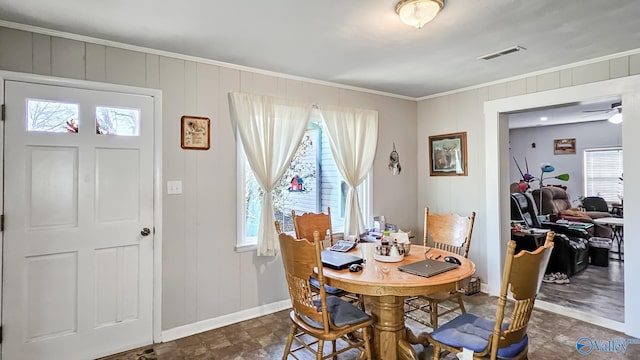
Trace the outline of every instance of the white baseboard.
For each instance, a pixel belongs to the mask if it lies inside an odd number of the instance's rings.
[[[620,322],[573,309],[537,299],[534,305],[535,309],[547,311],[565,316],[610,329],[621,332],[625,332],[625,323]],[[488,294],[488,284],[481,283],[481,292]],[[509,295],[509,299],[513,300],[513,298]]]
[[[167,342],[196,334],[254,318],[266,315],[290,308],[291,308],[291,301],[288,299],[279,302],[268,304],[215,318],[199,321],[191,324],[185,325],[162,331],[162,342]]]
[[[486,283],[482,283],[481,281],[480,286],[480,291],[483,293],[488,294],[489,292],[489,285]]]

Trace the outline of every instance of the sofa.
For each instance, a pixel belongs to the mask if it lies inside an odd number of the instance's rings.
[[[583,211],[572,207],[566,191],[560,187],[552,186],[547,186],[542,188],[542,197],[539,189],[533,190],[531,194],[536,204],[536,208],[540,210],[540,202],[542,203],[541,212],[542,215],[552,214],[559,218],[562,218],[570,221],[590,223],[594,225],[590,233],[593,236],[605,238],[612,238],[613,232],[609,226],[595,223],[594,219],[613,216],[610,213],[601,211]]]
[[[592,237],[585,230],[573,229],[567,225],[548,222],[540,223],[537,218],[533,203],[529,195],[520,193],[511,193],[511,219],[524,221],[525,226],[529,228],[541,228],[551,230],[555,232],[554,243],[554,247],[545,273],[554,273],[559,272],[565,274],[570,277],[586,268],[589,263],[589,239]]]

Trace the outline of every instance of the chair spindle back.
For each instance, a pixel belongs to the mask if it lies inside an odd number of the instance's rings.
[[[423,246],[432,246],[438,249],[449,251],[467,258],[470,246],[473,229],[476,213],[472,212],[470,216],[466,217],[454,213],[446,214],[430,214],[428,206],[425,210],[424,235]]]
[[[492,359],[497,355],[497,350],[521,340],[526,333],[528,324],[533,310],[534,305],[553,247],[554,232],[548,231],[544,245],[532,252],[524,251],[514,255],[516,245],[514,241],[509,242],[505,264],[501,291],[498,302],[498,308],[496,314],[496,321],[491,340]],[[507,293],[509,288],[514,299],[513,308],[510,315],[508,327],[503,331],[502,327],[507,299]]]
[[[296,237],[300,239],[307,239],[311,240],[314,239],[314,232],[318,230],[321,242],[325,239],[325,235],[329,232],[329,246],[333,246],[334,243],[333,238],[333,234],[331,222],[331,215],[330,208],[327,206],[327,213],[305,213],[301,215],[297,215],[293,209],[292,214]]]

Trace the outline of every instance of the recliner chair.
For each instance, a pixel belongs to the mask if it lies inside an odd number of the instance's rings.
[[[541,214],[553,214],[570,221],[589,223],[593,224],[593,230],[589,230],[591,235],[598,237],[612,238],[613,232],[609,226],[595,223],[593,219],[612,216],[607,211],[582,211],[572,207],[571,202],[568,197],[568,193],[564,189],[553,186],[546,186],[542,188],[542,196],[540,196],[540,189],[532,190],[531,196],[535,202],[536,209],[541,209]]]
[[[537,218],[533,202],[528,195],[520,193],[511,193],[511,216],[512,220],[523,220],[525,224],[528,228],[544,228],[549,229],[555,232],[554,246],[549,263],[545,273],[552,273],[559,272],[571,276],[583,270],[588,266],[589,260],[588,252],[590,235],[584,230],[572,229],[566,225],[547,222],[540,223]]]

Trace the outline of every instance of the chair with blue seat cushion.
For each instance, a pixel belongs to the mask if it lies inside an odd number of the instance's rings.
[[[331,211],[329,206],[326,213],[321,212],[319,213],[308,212],[301,214],[297,214],[295,210],[291,211],[296,237],[300,239],[313,239],[313,235],[315,231],[319,232],[321,239],[321,248],[334,245],[333,233],[331,219]],[[341,289],[333,287],[325,286],[325,290],[331,295],[347,298],[351,302],[359,305],[364,311],[364,302],[361,295],[347,292]],[[312,286],[318,288],[317,281],[312,280]]]
[[[297,239],[285,233],[280,233],[279,238],[281,254],[292,307],[290,314],[292,324],[283,355],[283,359],[287,359],[291,355],[295,358],[300,358],[296,352],[304,349],[314,352],[316,359],[336,358],[338,354],[357,348],[363,352],[359,358],[371,359],[370,334],[370,327],[373,322],[372,317],[354,305],[340,298],[327,295],[321,259],[321,244],[319,232],[315,231],[313,241]],[[317,294],[309,281],[313,278],[317,279],[319,287]],[[326,352],[324,346],[329,340],[332,344],[331,350]],[[292,347],[295,339],[296,346]],[[336,342],[340,342],[339,348]]]
[[[453,213],[445,214],[439,214],[429,213],[429,207],[425,208],[424,237],[423,243],[425,247],[431,246],[435,248],[451,252],[462,257],[468,258],[470,246],[476,213],[472,212],[469,216],[464,216]],[[464,290],[460,288],[452,292],[439,292],[410,297],[405,300],[405,316],[415,321],[436,329],[438,325],[438,318],[458,310],[463,315],[466,311],[462,297]],[[422,313],[424,311],[428,316],[428,320]]]
[[[327,285],[325,285],[325,290],[327,294],[340,297],[345,296],[349,293],[341,289]],[[317,279],[311,277],[310,281],[311,285],[315,290],[317,292],[319,288],[319,283]],[[279,235],[282,231],[281,232],[281,227],[279,221],[276,220],[274,223],[277,232]],[[311,235],[313,234],[312,232]]]
[[[549,231],[547,235],[545,245],[540,247],[533,252],[523,251],[516,255],[514,254],[516,245],[514,241],[509,242],[505,264],[502,283],[495,320],[488,320],[469,313],[460,315],[438,328],[428,335],[428,340],[434,347],[434,360],[439,360],[441,350],[458,353],[464,348],[472,350],[475,358],[489,357],[491,359],[503,358],[510,359],[526,359],[528,350],[528,337],[526,331],[533,310],[533,306],[553,247],[554,232]],[[511,314],[507,322],[503,323],[507,301],[507,292],[510,288],[514,302],[510,302]]]

